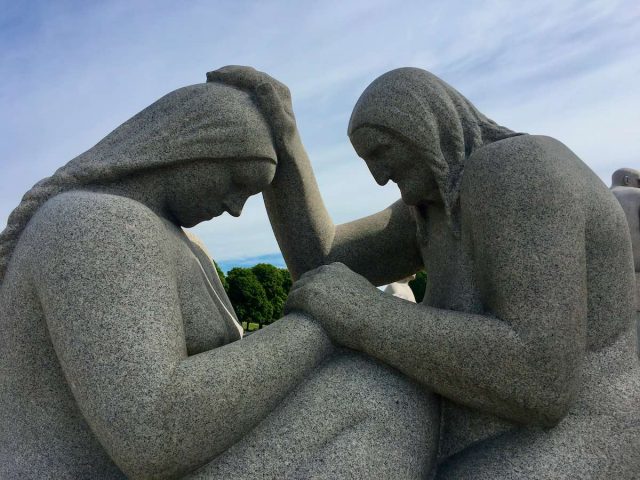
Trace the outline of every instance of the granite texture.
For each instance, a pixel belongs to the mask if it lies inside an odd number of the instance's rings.
[[[438,479],[632,479],[640,477],[640,367],[636,351],[635,290],[632,254],[624,212],[601,180],[565,145],[547,136],[518,134],[489,120],[456,90],[428,72],[413,68],[396,69],[379,77],[364,91],[353,111],[347,134],[377,183],[397,182],[402,199],[383,211],[343,225],[335,225],[326,210],[296,126],[288,90],[272,78],[247,67],[228,67],[209,74],[209,80],[227,82],[254,93],[273,130],[279,164],[274,181],[263,193],[274,231],[295,283],[288,299],[287,311],[308,314],[321,324],[334,343],[366,354],[404,373],[440,398],[438,464],[430,473]],[[413,304],[386,294],[374,287],[403,278],[423,268],[430,274],[423,304]]]
[[[0,479],[179,479],[199,469],[196,478],[373,477],[419,478],[431,469],[435,460],[439,422],[437,398],[395,370],[361,354],[336,351],[320,326],[306,314],[291,314],[243,340],[231,306],[208,255],[181,230],[226,212],[238,216],[247,197],[263,190],[275,178],[276,156],[269,127],[248,93],[215,82],[182,88],[164,97],[116,129],[110,135],[27,192],[0,238]]]
[[[640,352],[640,171],[628,168],[623,168],[614,172],[612,176],[612,181],[611,190],[621,205],[625,214],[627,220],[632,246],[634,266],[636,278],[636,307],[639,313],[639,318],[637,324],[639,354]]]

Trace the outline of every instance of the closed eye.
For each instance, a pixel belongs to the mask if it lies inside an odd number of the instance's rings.
[[[390,149],[390,145],[386,144],[381,144],[372,150],[368,152],[367,157],[368,158],[378,157],[380,156]]]

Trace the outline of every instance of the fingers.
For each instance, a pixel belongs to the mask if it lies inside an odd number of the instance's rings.
[[[287,314],[293,311],[305,311],[309,306],[309,293],[307,289],[299,288],[296,290],[292,290],[289,294],[284,306],[284,314]]]

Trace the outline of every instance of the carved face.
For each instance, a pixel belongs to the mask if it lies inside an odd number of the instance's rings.
[[[420,149],[410,141],[390,131],[371,127],[360,127],[352,133],[350,139],[357,153],[366,163],[376,182],[380,185],[384,185],[390,180],[397,184],[405,204],[415,206],[430,203],[442,203],[441,196],[431,168],[430,153]]]
[[[168,216],[184,227],[191,227],[201,222],[220,215],[226,212],[235,217],[239,216],[247,199],[265,189],[272,182],[276,169],[275,163],[269,159],[259,158],[257,159],[244,159],[198,160],[171,169],[164,178],[166,203],[165,210]]]
[[[634,187],[640,187],[640,177],[639,175],[631,174],[626,174],[623,179],[623,183],[625,186]]]

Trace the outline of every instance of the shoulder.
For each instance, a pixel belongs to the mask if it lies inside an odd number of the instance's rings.
[[[545,179],[560,178],[574,170],[581,161],[571,150],[559,141],[551,137],[534,135],[520,135],[489,144],[480,148],[470,156],[465,167],[465,177],[469,172],[470,176],[480,175],[484,177],[490,177],[501,180],[509,180],[522,185],[527,183],[527,178],[518,178],[517,175],[529,175],[528,172],[533,173]]]
[[[526,235],[535,234],[535,229],[552,228],[569,221],[579,225],[583,224],[588,214],[586,207],[590,196],[601,197],[606,188],[579,158],[559,141],[549,137],[523,135],[490,144],[480,149],[470,157],[464,171],[460,193],[461,211],[464,222],[471,222],[475,230],[489,234],[485,227],[491,225]]]
[[[167,231],[162,219],[151,210],[139,202],[120,196],[83,191],[64,192],[48,200],[36,213],[25,231],[26,240],[47,255],[54,254],[58,257],[66,252],[71,254],[91,251],[114,254],[130,250],[132,246],[140,247],[158,248],[167,236]]]
[[[461,188],[461,199],[493,198],[497,202],[525,200],[533,206],[537,202],[548,203],[558,200],[567,201],[584,191],[584,171],[589,168],[566,146],[554,138],[534,135],[522,135],[489,144],[479,149],[470,156],[465,166]]]
[[[34,217],[43,216],[51,216],[71,222],[76,219],[90,222],[98,217],[101,221],[118,217],[123,222],[130,220],[153,222],[160,220],[154,212],[141,203],[123,196],[85,191],[71,191],[62,193],[48,200],[39,210]]]
[[[101,230],[123,227],[130,229],[138,227],[157,230],[162,228],[163,222],[161,218],[150,209],[141,203],[122,196],[84,191],[72,191],[60,194],[48,200],[36,213],[33,218],[31,227],[38,229],[47,228],[72,228],[81,231],[91,228],[97,228]]]

